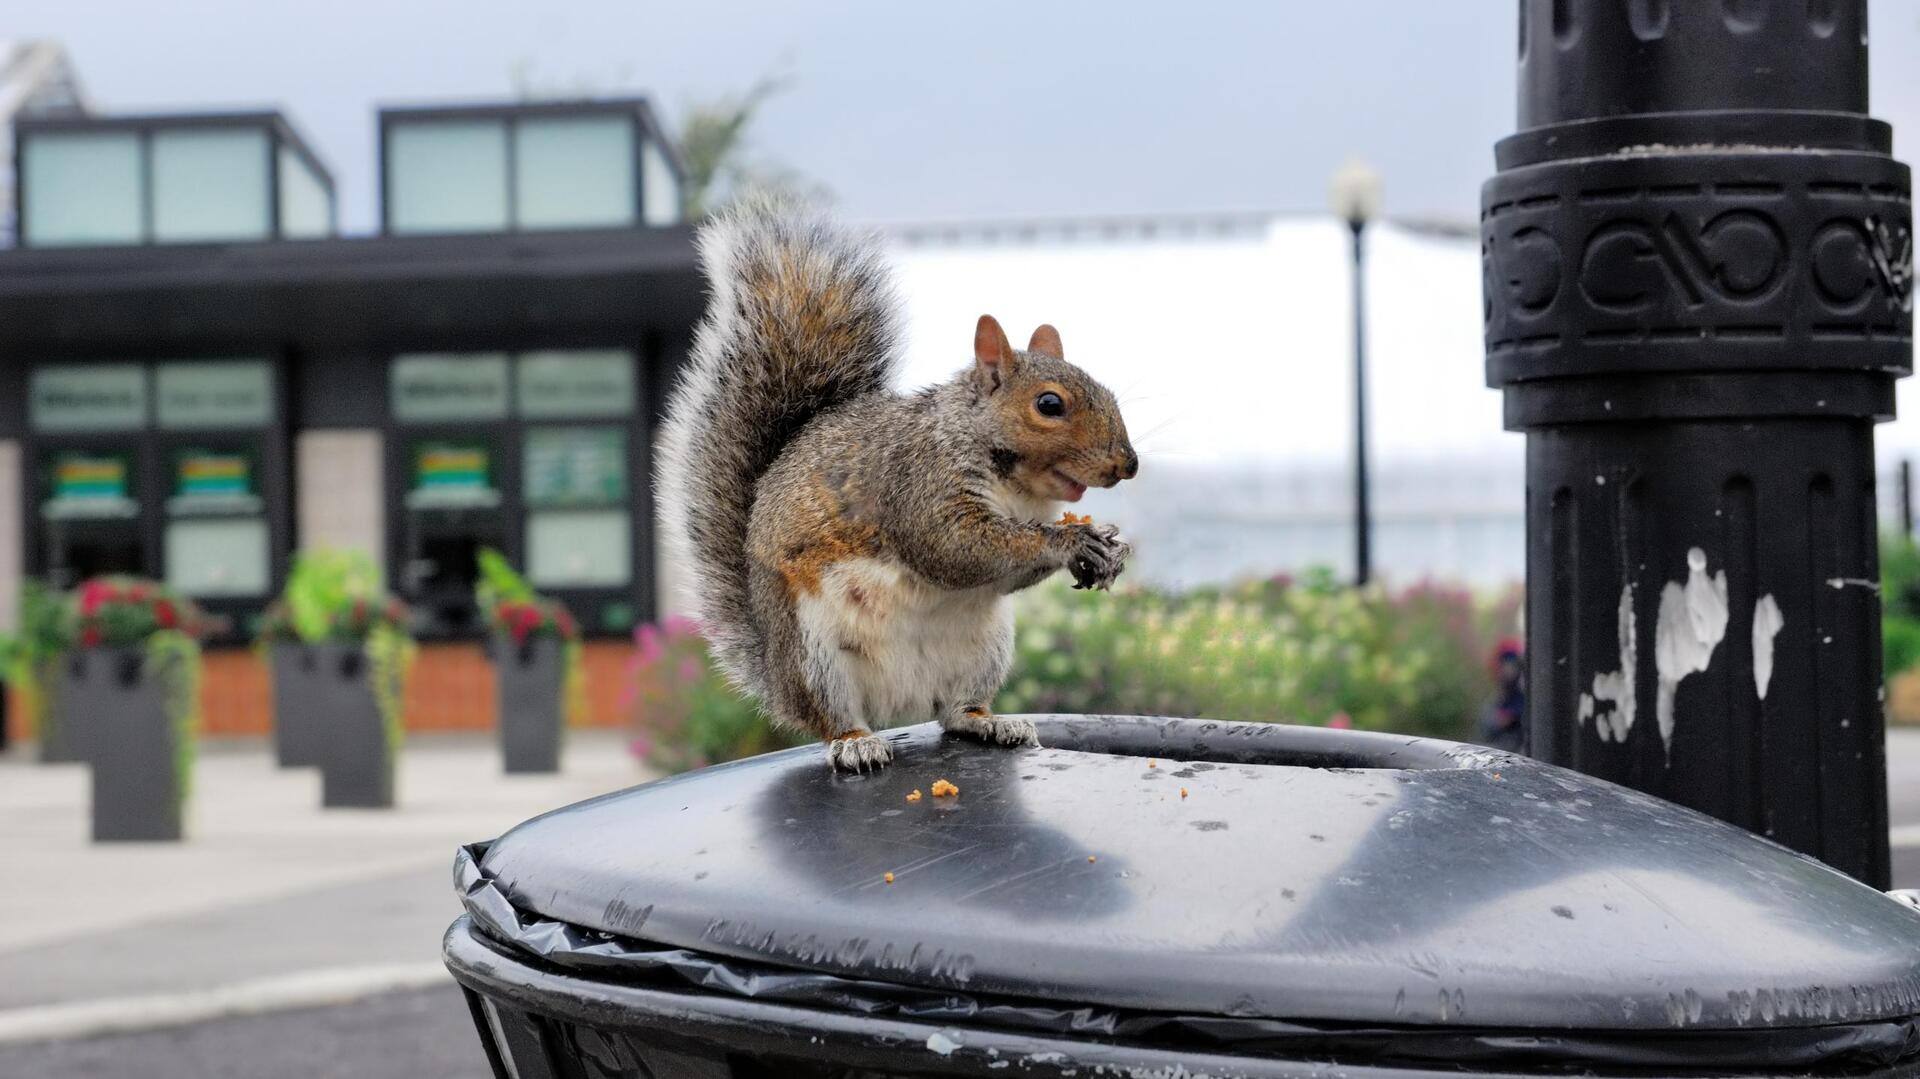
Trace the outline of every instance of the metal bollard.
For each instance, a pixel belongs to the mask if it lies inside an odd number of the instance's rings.
[[[1912,235],[1909,169],[1891,158],[1891,129],[1868,116],[1865,0],[1521,0],[1518,132],[1496,146],[1498,173],[1482,189],[1482,226],[1488,383],[1504,389],[1507,426],[1527,433],[1528,518],[1529,736],[1534,755],[1708,812],[1803,851],[1882,889],[1889,877],[1872,424],[1893,415],[1893,381],[1911,370]]]

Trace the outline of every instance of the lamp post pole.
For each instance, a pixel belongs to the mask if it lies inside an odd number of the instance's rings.
[[[1378,174],[1361,161],[1351,160],[1334,174],[1330,186],[1330,201],[1334,214],[1346,223],[1352,236],[1352,290],[1354,321],[1354,487],[1355,585],[1364,587],[1372,577],[1370,493],[1369,489],[1365,315],[1365,254],[1364,233],[1371,218],[1377,213],[1382,188]]]
[[[1506,426],[1526,432],[1529,745],[1542,758],[1693,807],[1765,835],[1883,889],[1890,877],[1872,425],[1894,414],[1894,380],[1911,369],[1913,243],[1909,169],[1892,158],[1889,126],[1868,116],[1866,2],[1621,4],[1614,0],[1524,0],[1520,5],[1518,133],[1499,142],[1481,210],[1488,384],[1504,389]]]
[[[1370,500],[1368,467],[1367,392],[1365,324],[1364,220],[1351,221],[1354,325],[1354,413],[1355,579],[1358,586],[1365,586],[1371,578]]]

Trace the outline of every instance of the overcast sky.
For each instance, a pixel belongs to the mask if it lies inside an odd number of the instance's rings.
[[[974,0],[963,3],[590,0],[336,0],[280,3],[252,0],[7,0],[0,8],[0,36],[51,36],[67,43],[97,104],[110,111],[247,106],[283,106],[316,144],[337,175],[345,227],[360,232],[372,226],[375,105],[504,98],[521,68],[536,85],[652,94],[671,118],[689,101],[744,88],[771,71],[791,74],[793,88],[766,111],[754,148],[828,186],[851,217],[890,220],[1117,211],[1322,208],[1326,176],[1348,155],[1365,155],[1385,174],[1391,213],[1471,218],[1494,139],[1511,129],[1514,0],[1264,0],[1239,4]],[[1873,0],[1875,112],[1907,132],[1920,131],[1920,7],[1911,0]]]

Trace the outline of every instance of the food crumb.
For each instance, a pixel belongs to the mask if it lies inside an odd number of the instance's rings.
[[[936,797],[956,796],[959,792],[959,788],[944,778],[936,780],[931,789],[931,794]]]
[[[915,789],[906,796],[905,800],[910,803],[917,802],[923,799],[923,794],[919,789]]]
[[[1185,800],[1188,796],[1188,792],[1187,788],[1183,787],[1180,790],[1180,797]]]
[[[1096,856],[1092,855],[1088,855],[1087,860],[1090,864],[1096,862]]]
[[[1069,511],[1064,511],[1057,523],[1063,525],[1090,525],[1092,521],[1091,515],[1077,515]]]
[[[1148,768],[1157,768],[1157,761],[1154,759],[1149,759],[1148,764]]]
[[[888,884],[893,884],[895,880],[895,875],[891,872],[886,872],[884,875],[884,881]]]

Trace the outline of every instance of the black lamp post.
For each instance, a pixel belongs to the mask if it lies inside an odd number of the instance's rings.
[[[1378,212],[1382,185],[1377,173],[1360,160],[1351,160],[1335,172],[1330,187],[1331,210],[1350,227],[1352,238],[1353,305],[1354,317],[1354,445],[1355,549],[1355,584],[1363,586],[1371,579],[1370,503],[1368,469],[1367,438],[1364,252],[1363,234],[1371,218]]]
[[[1764,834],[1882,888],[1890,877],[1884,761],[1873,424],[1894,414],[1894,381],[1912,367],[1912,218],[1909,169],[1892,158],[1889,126],[1868,117],[1866,2],[1624,5],[1610,0],[1526,0],[1520,5],[1518,133],[1500,142],[1481,206],[1488,381],[1504,389],[1506,424],[1527,434],[1529,745],[1542,758],[1680,802]]]

